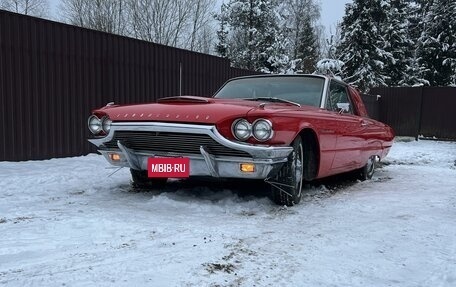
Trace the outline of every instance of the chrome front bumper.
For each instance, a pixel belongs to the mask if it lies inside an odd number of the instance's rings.
[[[190,160],[190,176],[207,176],[227,178],[240,178],[263,179],[268,178],[273,176],[287,160],[288,156],[292,152],[292,147],[274,147],[262,145],[254,145],[230,141],[223,137],[214,126],[203,125],[181,124],[154,122],[140,123],[113,123],[110,132],[107,136],[101,138],[89,139],[90,142],[98,147],[100,153],[104,155],[108,162],[116,166],[127,167],[138,170],[147,170],[147,162],[149,157],[188,157]],[[203,134],[207,135],[220,144],[232,149],[242,151],[248,153],[251,157],[214,156],[202,145],[199,147],[200,153],[191,155],[175,154],[168,152],[166,154],[147,151],[133,150],[129,148],[121,142],[117,142],[118,149],[108,149],[103,147],[103,144],[112,140],[116,131],[170,132],[192,134]],[[255,171],[250,173],[241,172],[240,167],[240,163],[251,163],[255,164]],[[120,155],[120,161],[113,161],[109,155],[115,153]]]

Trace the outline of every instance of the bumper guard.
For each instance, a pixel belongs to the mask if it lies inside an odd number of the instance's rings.
[[[207,176],[229,178],[241,178],[264,179],[273,177],[280,168],[287,160],[288,156],[292,152],[292,147],[275,147],[263,145],[253,145],[245,143],[233,142],[223,137],[214,126],[185,124],[165,123],[158,122],[136,123],[113,123],[110,131],[107,136],[100,138],[89,139],[90,142],[98,147],[100,153],[104,155],[108,162],[116,166],[127,167],[138,170],[147,170],[147,162],[149,157],[179,157],[184,156],[190,158],[190,176]],[[173,154],[165,155],[148,151],[139,151],[130,149],[121,142],[117,142],[118,149],[106,149],[102,147],[103,143],[111,141],[116,131],[139,131],[162,132],[191,133],[208,135],[217,142],[232,149],[243,151],[251,155],[251,158],[245,157],[241,157],[215,156],[209,153],[205,146],[200,145],[200,155],[177,155]],[[255,171],[251,173],[240,172],[240,163],[251,163],[255,164]],[[109,155],[113,153],[120,154],[120,161],[113,161]]]

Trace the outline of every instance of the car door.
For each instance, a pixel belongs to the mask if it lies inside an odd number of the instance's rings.
[[[360,117],[360,121],[361,129],[358,130],[359,134],[357,136],[361,138],[362,142],[361,151],[363,155],[361,161],[365,164],[368,160],[368,158],[374,155],[382,155],[382,148],[384,139],[387,134],[386,129],[384,125],[379,123],[374,120],[370,119],[365,108],[360,95],[358,91],[353,88],[349,87],[349,92],[352,102]]]
[[[362,164],[363,158],[362,149],[364,145],[363,132],[365,128],[365,123],[361,117],[359,117],[351,99],[347,86],[334,80],[331,80],[326,101],[326,109],[333,114],[333,128],[337,136],[335,150],[335,154],[332,166],[333,173],[341,172],[351,170],[358,167]]]

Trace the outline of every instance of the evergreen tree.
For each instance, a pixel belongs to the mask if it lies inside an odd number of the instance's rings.
[[[414,51],[412,57],[407,60],[407,66],[405,71],[404,78],[397,84],[400,86],[429,86],[430,83],[425,77],[426,68],[420,63],[421,58],[417,57],[416,51]]]
[[[291,49],[290,53],[293,57],[295,59],[299,60],[298,70],[305,73],[311,73],[315,72],[317,62],[320,56],[319,38],[318,36],[316,24],[320,16],[320,7],[315,0],[288,0],[283,1],[282,10],[283,17],[285,21],[284,28],[282,29],[283,33],[286,33],[289,40]]]
[[[319,58],[319,45],[315,30],[309,17],[303,19],[302,29],[298,39],[299,39],[295,50],[295,58],[301,60],[301,64],[300,67],[302,72],[307,73],[311,73],[315,72],[316,68],[316,64]]]
[[[430,5],[425,21],[424,30],[421,39],[422,45],[419,50],[419,54],[421,62],[426,68],[426,77],[432,86],[441,86],[456,85],[456,2],[453,0],[434,0]]]
[[[430,4],[434,0],[416,0],[412,1],[409,1],[408,10],[408,17],[407,17],[409,24],[409,34],[411,39],[414,43],[418,43],[424,28],[425,21],[423,21],[429,10]]]
[[[427,0],[418,0],[414,1],[406,1],[405,12],[401,21],[407,21],[407,26],[409,42],[413,46],[404,47],[406,56],[405,68],[405,72],[402,79],[396,83],[400,86],[421,86],[431,84],[425,78],[426,67],[421,64],[421,59],[419,53],[421,42],[420,42],[425,22],[423,20],[428,10],[428,6],[431,1]],[[399,22],[401,20],[399,16]]]
[[[356,86],[363,91],[367,91],[371,87],[387,85],[390,77],[384,74],[384,70],[385,64],[389,61],[394,61],[392,54],[383,49],[385,40],[382,36],[382,27],[385,23],[387,19],[387,15],[381,5],[381,0],[354,0],[353,3],[346,6],[346,13],[341,24],[341,40],[337,50],[338,58],[345,64],[343,70],[346,81]]]
[[[409,70],[410,60],[413,58],[414,44],[410,38],[409,39],[408,28],[409,28],[407,3],[403,0],[390,0],[383,3],[383,8],[387,13],[386,23],[383,26],[383,30],[382,32],[384,40],[383,48],[386,52],[390,53],[392,57],[385,62],[383,73],[389,77],[387,81],[388,86],[398,86],[403,83],[404,79],[407,78],[406,74]]]
[[[230,0],[223,8],[220,14],[216,16],[220,23],[220,29],[217,34],[219,42],[216,47],[219,55],[224,56],[231,60],[232,64],[237,67],[251,70],[269,72],[281,72],[292,62],[286,54],[287,46],[287,41],[281,32],[279,26],[280,19],[278,12],[276,14],[277,2],[273,0]]]
[[[223,3],[221,7],[221,13],[216,15],[215,14],[215,19],[219,21],[220,25],[220,29],[215,33],[217,33],[218,43],[217,43],[215,48],[217,54],[224,58],[228,58],[228,40],[227,19],[225,15],[226,15],[227,11],[227,6]]]

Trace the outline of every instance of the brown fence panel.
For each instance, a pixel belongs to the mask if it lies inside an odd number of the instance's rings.
[[[0,160],[18,160],[41,159],[82,155],[95,150],[87,141],[88,133],[86,122],[91,110],[112,101],[121,104],[151,102],[162,97],[186,94],[209,96],[213,94],[220,85],[230,77],[253,74],[253,72],[231,68],[228,60],[213,56],[188,51],[64,24],[8,12],[0,10]]]
[[[440,139],[456,139],[456,114],[453,109],[456,105],[456,88],[452,87],[427,87],[405,88],[391,87],[393,88],[375,88],[371,90],[371,94],[378,94],[382,96],[380,103],[380,120],[392,126],[398,136],[412,136],[417,137],[421,135],[428,137],[434,137]]]
[[[380,116],[380,121],[384,122],[392,127],[397,135],[404,136],[411,136],[416,137],[419,133],[422,96],[423,88],[420,87],[416,88],[400,87],[392,88],[385,88],[381,87],[371,89],[370,94],[375,95],[381,95]]]
[[[420,135],[423,135],[427,137],[435,137],[441,139],[456,139],[456,88],[452,87],[426,87],[423,91],[422,113],[421,118]]]
[[[367,94],[361,94],[361,97],[367,110],[369,117],[376,120],[380,120],[380,103],[381,97],[379,97]]]

